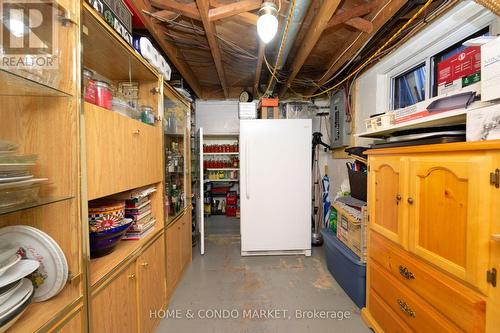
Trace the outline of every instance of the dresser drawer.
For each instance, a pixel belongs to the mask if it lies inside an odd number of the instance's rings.
[[[464,332],[445,318],[431,306],[402,284],[383,268],[372,261],[369,266],[370,286],[394,312],[396,312],[399,316],[410,328],[416,332],[423,332],[427,333],[432,332]]]
[[[462,328],[467,332],[484,332],[485,324],[485,311],[486,303],[482,296],[453,279],[433,268],[424,262],[410,255],[379,234],[372,232],[370,235],[370,257],[381,265],[390,272],[392,276],[398,280],[401,284],[405,285],[446,316],[458,326]]]
[[[375,320],[384,331],[384,333],[409,333],[414,332],[405,323],[382,299],[373,289],[370,293],[368,303],[370,313]]]

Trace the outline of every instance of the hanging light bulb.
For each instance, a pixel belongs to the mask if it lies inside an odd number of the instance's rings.
[[[259,11],[259,17],[257,21],[257,31],[260,38],[263,42],[267,44],[273,39],[277,32],[278,26],[278,21],[277,17],[278,13],[276,6],[273,2],[269,2],[265,1],[262,5]]]

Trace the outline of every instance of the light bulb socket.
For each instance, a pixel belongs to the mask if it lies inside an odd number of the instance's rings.
[[[262,16],[267,14],[270,15],[277,17],[278,15],[278,11],[275,3],[267,1],[262,4],[260,9],[259,12],[259,16]]]

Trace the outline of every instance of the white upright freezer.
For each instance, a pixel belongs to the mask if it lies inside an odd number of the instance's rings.
[[[289,119],[285,120],[240,120],[240,171],[241,237],[241,256],[256,255],[304,254],[308,257],[311,253],[311,207],[312,121],[308,119]]]

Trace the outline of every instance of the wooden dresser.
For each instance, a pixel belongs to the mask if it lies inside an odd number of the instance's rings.
[[[369,150],[368,202],[369,206],[369,227],[367,289],[367,307],[362,310],[363,317],[370,327],[377,332],[500,332],[500,288],[497,284],[496,272],[500,267],[500,141],[460,143]]]

